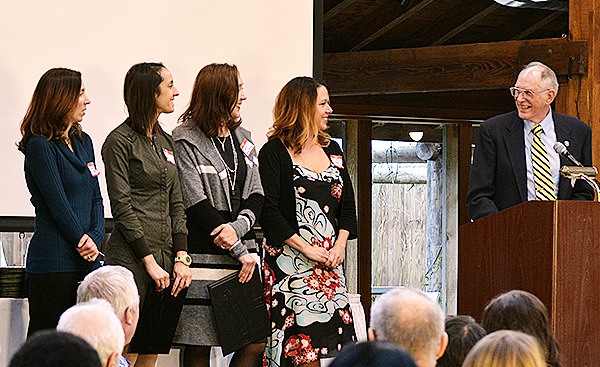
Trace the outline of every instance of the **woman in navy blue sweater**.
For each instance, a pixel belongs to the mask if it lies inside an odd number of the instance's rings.
[[[79,72],[62,68],[48,70],[40,79],[21,125],[22,138],[17,147],[25,156],[25,177],[35,211],[36,219],[35,232],[29,244],[26,266],[30,318],[28,336],[32,335],[38,330],[55,328],[63,311],[76,303],[76,291],[79,283],[87,273],[100,266],[98,259],[99,251],[104,235],[104,215],[92,142],[89,136],[83,132],[80,125],[89,101]]]

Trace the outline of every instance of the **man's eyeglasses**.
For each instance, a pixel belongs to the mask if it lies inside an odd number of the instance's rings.
[[[532,98],[535,94],[544,92],[549,90],[551,89],[546,89],[539,91],[536,92],[529,90],[516,87],[510,87],[509,90],[510,92],[513,97],[517,97],[518,95],[523,94],[528,98]]]

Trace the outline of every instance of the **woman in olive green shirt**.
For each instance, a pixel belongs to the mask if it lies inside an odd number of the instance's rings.
[[[125,79],[124,94],[129,116],[126,120],[109,134],[102,148],[102,156],[105,165],[108,191],[115,225],[107,244],[105,263],[124,266],[133,272],[142,304],[149,287],[155,287],[159,292],[169,287],[172,273],[173,282],[171,293],[175,296],[192,282],[187,251],[187,232],[180,185],[174,158],[172,138],[161,129],[158,122],[160,114],[174,112],[173,99],[179,94],[173,83],[171,73],[160,63],[142,63],[133,66],[128,72]],[[157,355],[145,355],[136,358],[135,366],[154,366]],[[128,354],[130,361],[137,356]]]

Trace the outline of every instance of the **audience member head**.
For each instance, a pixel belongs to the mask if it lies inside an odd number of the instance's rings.
[[[8,367],[101,367],[102,365],[98,354],[94,348],[83,339],[70,333],[53,330],[43,330],[36,333],[31,337],[27,339],[17,352],[13,356]]]
[[[557,367],[560,366],[558,346],[551,330],[548,316],[546,308],[539,298],[528,292],[520,290],[513,290],[496,297],[487,305],[483,313],[482,321],[482,325],[488,333],[503,329],[522,331],[523,332],[537,338],[544,351],[546,360],[549,365]]]
[[[278,138],[289,148],[295,153],[299,154],[308,143],[316,143],[322,146],[327,146],[329,143],[329,135],[325,133],[326,123],[324,127],[320,118],[317,118],[319,106],[318,96],[320,91],[322,93],[327,93],[327,89],[323,84],[319,83],[314,79],[310,77],[296,77],[288,82],[278,94],[273,111],[274,119],[274,123],[272,128],[268,134],[269,139]],[[327,106],[329,106],[329,99],[327,94]],[[329,113],[333,112],[330,107]]]
[[[57,326],[57,330],[62,331],[69,332],[82,338],[95,348],[99,355],[102,365],[106,367],[118,366],[118,360],[124,347],[125,338],[121,324],[113,309],[107,301],[99,299],[93,299],[87,302],[77,304],[66,310],[61,316]]]
[[[444,353],[437,363],[437,367],[461,367],[466,356],[473,346],[482,338],[486,335],[485,329],[474,320],[471,316],[465,315],[447,317],[445,323],[445,330],[448,336],[448,345]]]
[[[546,363],[542,351],[538,342],[534,337],[517,331],[509,330],[501,330],[492,333],[481,339],[471,350],[468,354],[462,366],[465,367],[546,367]]]
[[[74,112],[78,104],[82,85],[82,80],[80,72],[64,68],[53,68],[44,73],[38,82],[20,128],[23,139],[18,143],[18,150],[25,152],[27,141],[34,135],[39,135],[51,140],[57,140],[62,139],[67,129],[71,128],[70,132],[74,132],[79,139],[81,139],[81,129],[79,116],[73,117]]]
[[[391,342],[401,346],[412,356],[419,367],[436,366],[436,361],[444,352],[448,341],[448,337],[444,330],[444,316],[440,306],[431,299],[423,292],[419,290],[404,288],[396,288],[382,295],[377,298],[371,309],[369,336],[371,340],[378,340]]]
[[[202,68],[197,75],[194,84],[191,99],[188,107],[180,118],[181,123],[185,121],[198,126],[203,133],[210,137],[217,137],[220,127],[225,126],[231,131],[241,124],[240,108],[242,101],[246,99],[240,74],[236,66],[228,64],[211,64]]]
[[[117,266],[105,265],[88,274],[80,284],[77,291],[77,302],[85,302],[94,298],[103,299],[109,302],[116,314],[120,318],[125,336],[125,345],[130,342],[136,329],[139,317],[139,305],[140,301],[136,284],[132,272],[126,268],[121,266]]]
[[[344,347],[341,351],[329,365],[329,367],[416,367],[415,363],[410,355],[397,345],[392,343],[379,341],[374,341],[370,342],[362,342]]]
[[[179,94],[173,83],[173,79],[169,70],[162,63],[139,63],[131,67],[127,73],[124,82],[124,97],[129,115],[128,124],[135,131],[143,135],[160,131],[158,127],[158,116],[162,113],[170,113],[174,111],[173,98]]]

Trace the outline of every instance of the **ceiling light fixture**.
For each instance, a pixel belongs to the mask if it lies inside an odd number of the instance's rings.
[[[423,131],[412,131],[408,133],[410,137],[413,141],[418,142],[422,139],[424,134]]]

